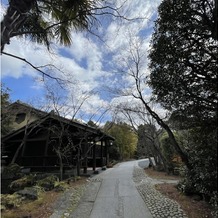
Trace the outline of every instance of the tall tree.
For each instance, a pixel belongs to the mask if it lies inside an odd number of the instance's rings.
[[[58,39],[59,42],[64,45],[70,45],[72,41],[70,33],[72,29],[77,31],[86,29],[91,32],[91,27],[96,26],[99,22],[96,16],[100,15],[111,15],[117,17],[121,17],[118,9],[112,7],[108,2],[107,6],[104,1],[100,0],[94,1],[90,0],[24,0],[9,0],[9,6],[5,15],[1,23],[1,52],[3,52],[5,44],[9,44],[12,37],[17,36],[23,36],[27,37],[33,41],[46,44],[48,48],[52,39]]]
[[[131,125],[131,126],[135,133],[138,137],[137,148],[137,155],[140,156],[144,155],[142,156],[154,157],[155,162],[157,168],[161,169],[165,168],[164,169],[167,173],[169,168],[167,165],[167,163],[161,151],[159,139],[159,135],[160,135],[162,131],[157,129],[155,119],[152,118],[145,108],[144,105],[140,104],[142,102],[135,101],[134,105],[132,100],[131,103],[127,102],[116,105],[115,110],[117,115],[117,119],[124,120]],[[153,163],[151,160],[151,164]]]
[[[215,184],[217,181],[217,168],[215,167],[217,160],[217,104],[218,100],[217,91],[217,43],[218,39],[217,34],[217,1],[211,0],[186,0],[182,1],[164,0],[159,7],[159,16],[156,23],[151,43],[150,58],[150,68],[151,72],[150,79],[150,84],[157,101],[161,103],[165,108],[170,109],[173,113],[170,120],[177,129],[182,129],[187,134],[184,143],[189,156],[189,162],[192,168],[187,173],[185,181],[181,186],[184,192],[188,191],[201,193],[206,198],[217,199],[217,188]]]
[[[11,128],[10,125],[12,120],[11,120],[12,118],[8,112],[8,107],[11,102],[10,101],[10,90],[3,84],[1,84],[1,132],[2,136],[3,136],[10,132]]]
[[[125,159],[133,158],[134,154],[136,150],[137,141],[137,137],[135,133],[133,132],[132,128],[128,124],[120,122],[116,123],[115,122],[109,130],[108,129],[108,134],[109,134],[116,139],[115,140],[113,144],[116,148],[116,149],[113,149],[113,153],[117,148],[117,150],[119,153],[120,157],[122,160]]]
[[[53,38],[57,38],[61,44],[67,45],[71,44],[70,32],[71,28],[80,29],[87,29],[92,21],[94,12],[93,9],[97,7],[96,5],[97,1],[81,0],[76,1],[64,0],[47,0],[49,1],[41,0],[43,1],[35,0],[10,0],[6,15],[1,23],[1,52],[4,48],[4,45],[9,43],[11,37],[17,36],[21,36],[30,37],[33,41],[42,42],[49,46],[50,40]]]
[[[176,140],[173,133],[171,129],[167,123],[157,112],[152,109],[151,104],[152,101],[145,95],[147,86],[147,78],[148,76],[146,71],[144,68],[144,58],[146,54],[144,47],[143,40],[139,41],[138,37],[133,37],[132,38],[130,34],[129,46],[127,49],[126,56],[123,56],[121,62],[122,68],[121,72],[123,72],[127,75],[128,83],[129,87],[125,87],[124,92],[122,89],[121,94],[132,97],[139,101],[143,106],[147,112],[157,123],[159,125],[166,131],[175,149],[178,153],[187,167],[191,168],[188,155],[186,151],[182,149]]]
[[[166,109],[177,110],[177,114],[192,118],[195,117],[192,122],[202,120],[211,122],[215,121],[214,117],[217,109],[217,102],[218,98],[217,93],[217,17],[217,1],[209,0],[204,0],[200,1],[196,0],[189,1],[189,0],[182,1],[164,0],[159,7],[159,16],[156,22],[151,43],[152,47],[150,51],[150,84],[157,101],[161,103]]]

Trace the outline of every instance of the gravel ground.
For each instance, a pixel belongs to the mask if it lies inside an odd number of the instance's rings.
[[[87,185],[83,185],[75,187],[66,190],[62,195],[55,203],[53,206],[54,210],[53,214],[49,217],[52,218],[64,218],[69,217],[73,210],[74,211],[76,209],[79,203],[81,198],[83,195],[87,187]]]
[[[154,183],[153,185],[152,179],[145,174],[143,169],[138,167],[135,167],[133,173],[133,181],[134,181],[139,192],[145,203],[149,209],[153,217],[158,218],[187,218],[187,216],[181,208],[176,202],[172,200],[167,198],[164,196],[154,188]]]

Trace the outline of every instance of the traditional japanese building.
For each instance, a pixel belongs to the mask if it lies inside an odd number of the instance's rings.
[[[48,113],[38,110],[20,102],[17,102],[11,105],[11,111],[14,118],[13,131],[2,138],[2,158],[5,162],[5,164],[16,163],[25,168],[27,168],[31,171],[49,172],[58,170],[62,165],[64,171],[74,169],[76,169],[78,175],[82,167],[85,174],[87,171],[87,167],[92,167],[95,172],[96,167],[102,167],[107,165],[109,160],[108,153],[108,148],[110,144],[114,139],[100,130],[78,122],[59,116],[53,112]]]

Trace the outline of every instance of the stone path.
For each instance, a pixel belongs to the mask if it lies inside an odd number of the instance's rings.
[[[187,216],[181,208],[179,204],[172,200],[164,196],[158,191],[154,188],[154,183],[150,177],[149,177],[145,174],[143,169],[138,167],[135,167],[133,173],[133,179],[136,184],[136,186],[144,201],[151,213],[154,218],[187,218]]]
[[[124,162],[122,165],[112,169],[109,169],[102,173],[92,178],[87,186],[83,186],[76,190],[72,189],[64,194],[54,206],[55,210],[50,218],[128,218],[139,217],[148,218],[188,218],[177,203],[165,197],[153,187],[156,182],[145,174],[143,169],[139,167],[137,161],[127,163],[126,168]],[[146,161],[145,164],[149,164]]]

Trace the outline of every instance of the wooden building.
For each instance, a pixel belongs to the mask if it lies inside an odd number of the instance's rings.
[[[87,171],[87,167],[92,167],[95,172],[96,167],[102,167],[108,165],[108,148],[110,144],[114,139],[100,130],[78,122],[64,118],[55,114],[53,112],[47,113],[31,109],[32,110],[27,110],[28,106],[21,104],[21,108],[26,108],[26,111],[21,109],[15,111],[23,116],[14,114],[15,122],[19,121],[20,127],[10,133],[2,138],[2,157],[7,165],[14,162],[25,168],[27,168],[33,171],[48,172],[57,171],[62,165],[64,170],[77,169],[77,174],[79,174],[82,167],[85,174]],[[27,112],[30,119],[30,113],[34,114],[34,119],[31,118],[31,122],[26,120]],[[20,103],[16,103],[14,106],[19,107]],[[22,121],[26,121],[24,125],[21,125]]]

